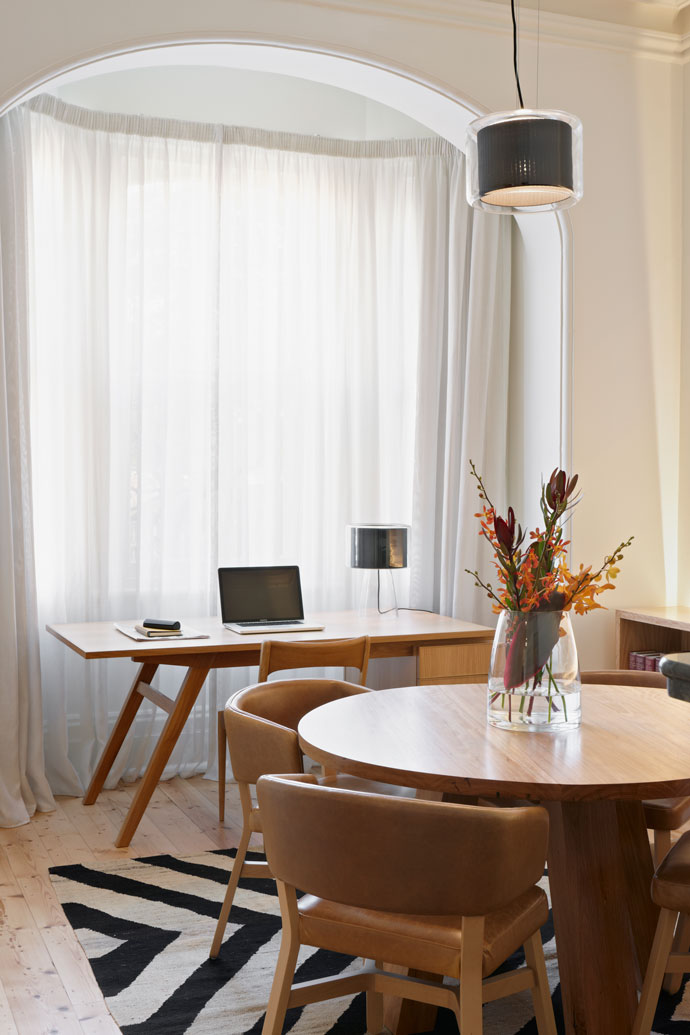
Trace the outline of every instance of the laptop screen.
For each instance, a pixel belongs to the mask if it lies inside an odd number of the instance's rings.
[[[222,623],[236,623],[262,621],[270,622],[300,620],[304,618],[299,570],[297,565],[287,566],[218,568]]]

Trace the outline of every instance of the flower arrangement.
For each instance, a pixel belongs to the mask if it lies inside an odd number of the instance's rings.
[[[505,636],[505,661],[500,680],[490,678],[490,710],[500,696],[501,708],[507,697],[508,723],[513,723],[511,694],[543,694],[547,699],[545,722],[550,723],[557,714],[560,721],[568,721],[566,699],[567,688],[580,686],[576,661],[569,676],[561,678],[555,674],[554,648],[569,627],[562,614],[572,609],[580,615],[603,606],[597,598],[612,588],[619,571],[617,565],[634,537],[620,543],[595,572],[581,564],[578,570],[571,571],[567,558],[569,540],[564,537],[563,520],[580,499],[576,491],[578,476],[568,477],[565,471],[556,468],[541,489],[540,506],[544,526],[527,534],[517,522],[513,508],[509,506],[506,519],[498,515],[474,463],[470,461],[471,472],[477,482],[482,511],[476,515],[480,521],[480,534],[492,547],[498,582],[496,586],[482,580],[478,572],[466,569],[493,602],[493,612],[505,615],[499,624],[501,635]],[[530,721],[534,703],[531,699],[524,717]],[[525,699],[518,706],[522,717]]]
[[[493,601],[494,614],[502,610],[519,611],[566,611],[572,608],[579,615],[603,606],[596,598],[614,587],[614,582],[619,572],[617,565],[634,537],[620,543],[596,571],[581,564],[576,572],[571,571],[567,562],[567,550],[570,541],[564,538],[562,524],[564,517],[579,502],[579,493],[575,493],[579,475],[569,478],[564,470],[555,469],[546,484],[542,484],[540,503],[544,526],[529,533],[529,544],[523,548],[527,534],[516,521],[513,507],[508,508],[507,519],[498,515],[474,463],[470,461],[471,472],[477,482],[482,511],[475,515],[480,521],[480,533],[492,547],[499,584],[497,588],[483,581],[477,571],[466,570]]]

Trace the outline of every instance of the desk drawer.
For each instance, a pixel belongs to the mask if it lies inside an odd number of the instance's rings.
[[[492,642],[488,641],[447,646],[420,646],[418,652],[418,684],[469,683],[487,682]]]

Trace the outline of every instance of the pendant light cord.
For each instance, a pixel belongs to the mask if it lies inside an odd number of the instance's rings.
[[[518,57],[517,34],[517,26],[515,8],[515,0],[511,0],[511,9],[513,29],[513,59],[514,71],[518,95],[520,108],[524,108],[524,103],[521,88],[518,70]]]
[[[536,73],[536,100],[535,107],[539,109],[539,83],[540,61],[540,24],[541,4],[541,0],[538,0],[537,7],[537,50]]]

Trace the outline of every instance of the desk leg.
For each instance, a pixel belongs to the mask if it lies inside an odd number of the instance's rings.
[[[212,665],[204,663],[202,667],[192,667],[188,670],[171,712],[133,799],[127,815],[115,842],[116,847],[127,847],[130,842],[156,786]]]
[[[137,688],[141,683],[150,684],[159,666],[154,662],[147,662],[141,665],[104,749],[83,799],[83,805],[90,805],[95,802],[99,794],[144,698]]]
[[[642,851],[640,839],[646,837],[641,805],[602,801],[583,803],[549,803],[551,824],[548,865],[561,983],[566,1035],[629,1035],[637,1003],[638,949],[644,953],[652,911],[636,904],[631,896],[636,892],[648,899],[651,874],[651,853]]]

